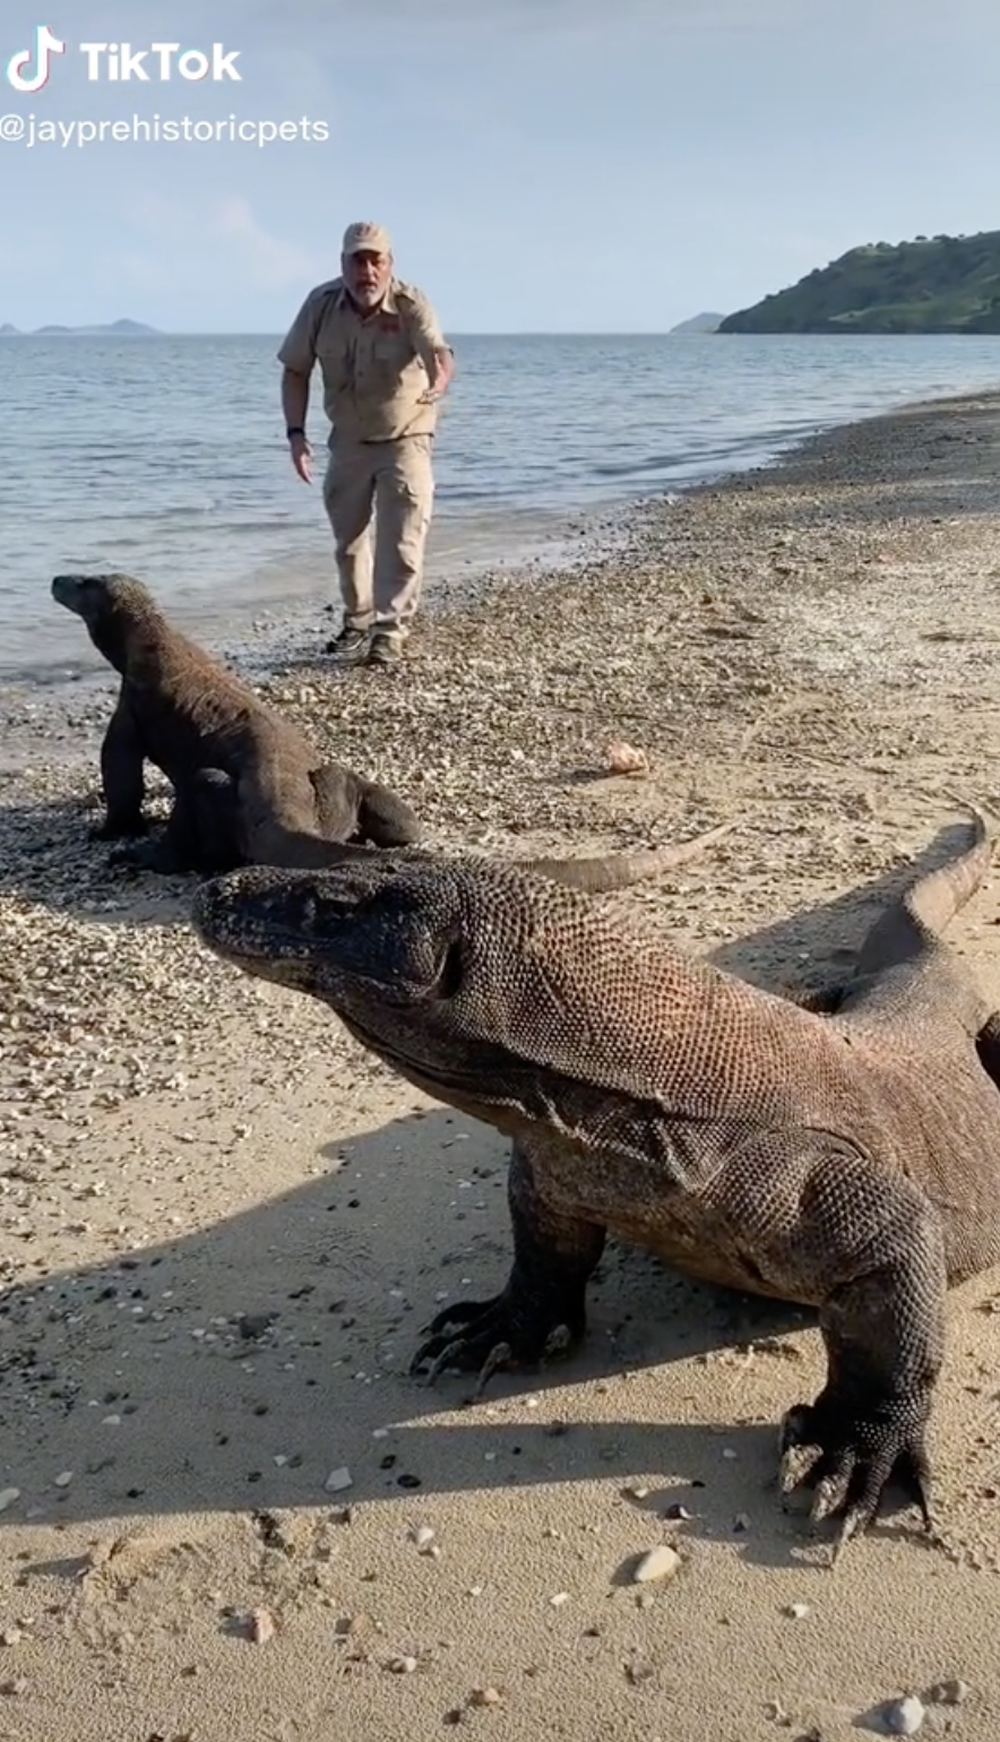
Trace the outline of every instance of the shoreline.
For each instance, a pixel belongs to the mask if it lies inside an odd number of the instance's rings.
[[[463,588],[474,598],[496,578],[527,571],[548,575],[571,572],[593,560],[611,561],[629,541],[629,525],[650,510],[713,490],[737,487],[741,481],[808,458],[814,447],[837,434],[897,417],[1000,394],[1000,386],[977,394],[947,392],[900,403],[860,417],[815,423],[807,433],[762,432],[739,443],[744,459],[738,463],[730,456],[707,469],[701,461],[694,479],[679,477],[656,491],[637,490],[588,501],[545,508],[523,506],[506,515],[500,511],[438,510],[432,529],[422,612],[434,611],[438,598]],[[230,659],[248,658],[255,669],[268,661],[267,631],[277,649],[307,628],[336,596],[335,568],[321,513],[317,526],[301,531],[299,555],[263,562],[239,586],[231,582],[212,594],[188,588],[179,573],[180,598],[165,602],[179,628]],[[46,595],[38,639],[52,648],[43,657],[0,666],[0,691],[71,688],[100,676],[104,666],[97,652],[52,617]],[[508,534],[512,520],[515,528],[514,546],[498,558],[495,541]],[[248,623],[242,634],[229,627],[241,612]]]
[[[487,561],[429,576],[404,673],[413,669],[413,650],[430,637],[437,647],[443,625],[479,621],[503,600],[520,601],[528,591],[544,597],[567,585],[586,584],[629,563],[685,562],[689,554],[691,517],[711,543],[711,528],[705,526],[705,505],[753,503],[786,486],[856,482],[864,486],[864,514],[877,518],[887,510],[886,490],[937,488],[937,464],[926,456],[944,443],[958,443],[965,459],[980,430],[1000,424],[999,389],[913,400],[858,420],[832,424],[793,441],[770,459],[668,492],[612,501],[598,509],[561,514],[546,544],[524,560]],[[60,758],[68,764],[95,757],[118,679],[75,621],[69,630],[81,649],[76,661],[46,663],[20,679],[0,677],[0,781],[18,777],[36,756],[61,745]],[[321,650],[337,619],[324,602],[303,598],[253,602],[247,624],[233,631],[218,614],[213,633],[204,633],[204,611],[169,607],[171,620],[254,686],[287,706],[289,674],[301,669],[335,685],[371,681],[371,674],[339,672]],[[993,470],[990,465],[969,468],[938,504],[943,515],[972,494],[986,506],[991,501]]]
[[[947,1357],[931,1421],[939,1547],[916,1542],[909,1513],[886,1519],[830,1574],[800,1512],[783,1510],[774,1482],[776,1421],[823,1382],[821,1338],[803,1316],[686,1282],[628,1247],[609,1251],[591,1293],[585,1348],[565,1367],[499,1378],[473,1410],[460,1380],[423,1390],[406,1371],[416,1338],[443,1300],[502,1288],[510,1256],[504,1142],[407,1087],[307,999],[243,976],[198,948],[187,924],[190,881],[115,873],[86,833],[98,799],[96,748],[111,704],[78,692],[70,703],[33,698],[31,759],[0,784],[0,1490],[18,1491],[0,1515],[5,1720],[34,1742],[200,1733],[218,1742],[431,1736],[481,1688],[498,1689],[498,1710],[466,1713],[510,1742],[731,1738],[771,1742],[777,1732],[853,1742],[881,1703],[955,1678],[969,1689],[948,1719],[956,1742],[1000,1735],[996,1271],[949,1296]],[[821,433],[780,463],[634,510],[617,551],[560,573],[504,575],[471,601],[457,584],[426,614],[401,673],[335,672],[302,637],[273,642],[256,684],[339,757],[399,787],[447,849],[574,853],[684,837],[733,816],[734,833],[678,873],[615,898],[614,913],[763,986],[797,992],[833,976],[909,863],[962,814],[956,793],[997,803],[1000,720],[1000,393],[931,402]],[[1000,930],[995,878],[948,932],[1000,1009]],[[662,1542],[677,1544],[683,1572],[642,1602],[621,1569]],[[613,737],[649,753],[647,778],[609,777],[603,759]],[[275,1637],[252,1645],[240,1618],[259,1610],[274,1620]],[[437,1559],[415,1546],[420,1528],[433,1530]]]
[[[882,427],[902,419],[962,409],[967,406],[1000,404],[1000,387],[978,393],[950,393],[902,402],[886,411],[823,425],[808,434],[746,444],[755,457],[739,467],[723,464],[710,475],[654,492],[609,497],[590,505],[547,510],[518,510],[524,528],[510,556],[487,555],[482,547],[495,533],[483,531],[483,523],[502,516],[471,516],[477,531],[463,533],[461,512],[446,518],[441,536],[450,539],[450,550],[436,566],[432,557],[421,606],[421,620],[465,596],[474,604],[495,582],[530,574],[544,585],[595,563],[611,563],[628,552],[638,527],[667,508],[720,491],[737,490],[759,477],[793,476],[797,467],[815,465],[826,448],[835,450],[841,437],[851,444],[855,433],[870,429],[876,437]],[[176,624],[219,656],[233,662],[246,661],[254,674],[294,653],[305,654],[306,624],[319,622],[317,636],[322,636],[322,617],[337,591],[332,546],[320,581],[326,597],[308,594],[300,578],[291,592],[260,576],[249,599],[237,591],[211,607],[196,594],[167,607]],[[26,667],[0,669],[0,708],[8,692],[23,698],[34,690],[71,694],[106,677],[107,665],[84,637],[77,653],[54,653]],[[239,604],[246,605],[250,623],[241,635],[225,627]],[[71,632],[60,637],[69,645],[82,639]]]

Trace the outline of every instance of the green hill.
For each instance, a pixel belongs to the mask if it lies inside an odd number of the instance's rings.
[[[973,235],[922,237],[895,245],[883,242],[855,247],[822,269],[815,269],[792,287],[769,295],[751,307],[726,316],[719,324],[719,333],[1000,333],[1000,230]]]

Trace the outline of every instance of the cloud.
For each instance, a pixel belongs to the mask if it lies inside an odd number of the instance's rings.
[[[254,290],[298,289],[329,276],[329,261],[320,261],[307,250],[271,232],[257,216],[249,200],[241,195],[218,196],[196,204],[189,200],[148,192],[125,201],[125,217],[136,236],[145,240],[145,247],[137,249],[133,242],[117,254],[117,263],[134,284],[161,290],[214,276],[221,282],[232,281]]]
[[[166,309],[174,298],[192,298],[202,306],[207,286],[231,286],[228,296],[239,327],[238,305],[252,301],[254,294],[289,294],[293,300],[332,274],[328,259],[323,261],[268,229],[242,194],[206,200],[199,205],[157,193],[146,193],[140,199],[125,203],[126,233],[118,235],[118,246],[106,256],[105,274],[146,294]]]
[[[218,211],[217,220],[220,233],[238,245],[242,252],[243,263],[256,287],[265,289],[280,288],[301,283],[307,276],[321,276],[321,268],[311,257],[308,251],[270,234],[255,217],[249,201],[245,197],[235,196],[222,202]]]
[[[169,270],[164,264],[142,254],[125,250],[115,254],[114,265],[128,283],[146,291],[161,292],[171,289],[171,278]]]

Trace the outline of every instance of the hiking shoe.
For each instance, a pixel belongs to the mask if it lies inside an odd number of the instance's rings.
[[[403,643],[401,638],[387,631],[376,631],[372,636],[367,658],[367,664],[387,666],[396,665],[403,659]]]
[[[369,631],[347,626],[340,633],[326,644],[325,652],[346,663],[360,662],[369,647]]]

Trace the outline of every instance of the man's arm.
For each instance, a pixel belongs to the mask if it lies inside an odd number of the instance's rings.
[[[305,424],[308,409],[310,378],[315,359],[313,298],[311,294],[300,309],[278,353],[283,369],[281,384],[281,402],[292,462],[299,476],[306,482],[311,482],[311,452],[305,433]]]
[[[286,429],[304,429],[308,409],[310,380],[308,375],[285,366],[281,382],[281,401]]]
[[[454,352],[445,339],[436,314],[431,304],[420,292],[412,291],[411,328],[414,349],[423,362],[428,375],[429,385],[422,398],[425,402],[436,399],[445,393],[454,375]]]
[[[442,345],[434,349],[435,370],[431,377],[427,396],[436,399],[445,393],[454,375],[454,352],[448,345]]]
[[[305,431],[309,394],[309,376],[294,371],[286,366],[283,372],[281,386],[281,399],[291,460],[298,475],[307,483],[312,482],[311,451]]]

